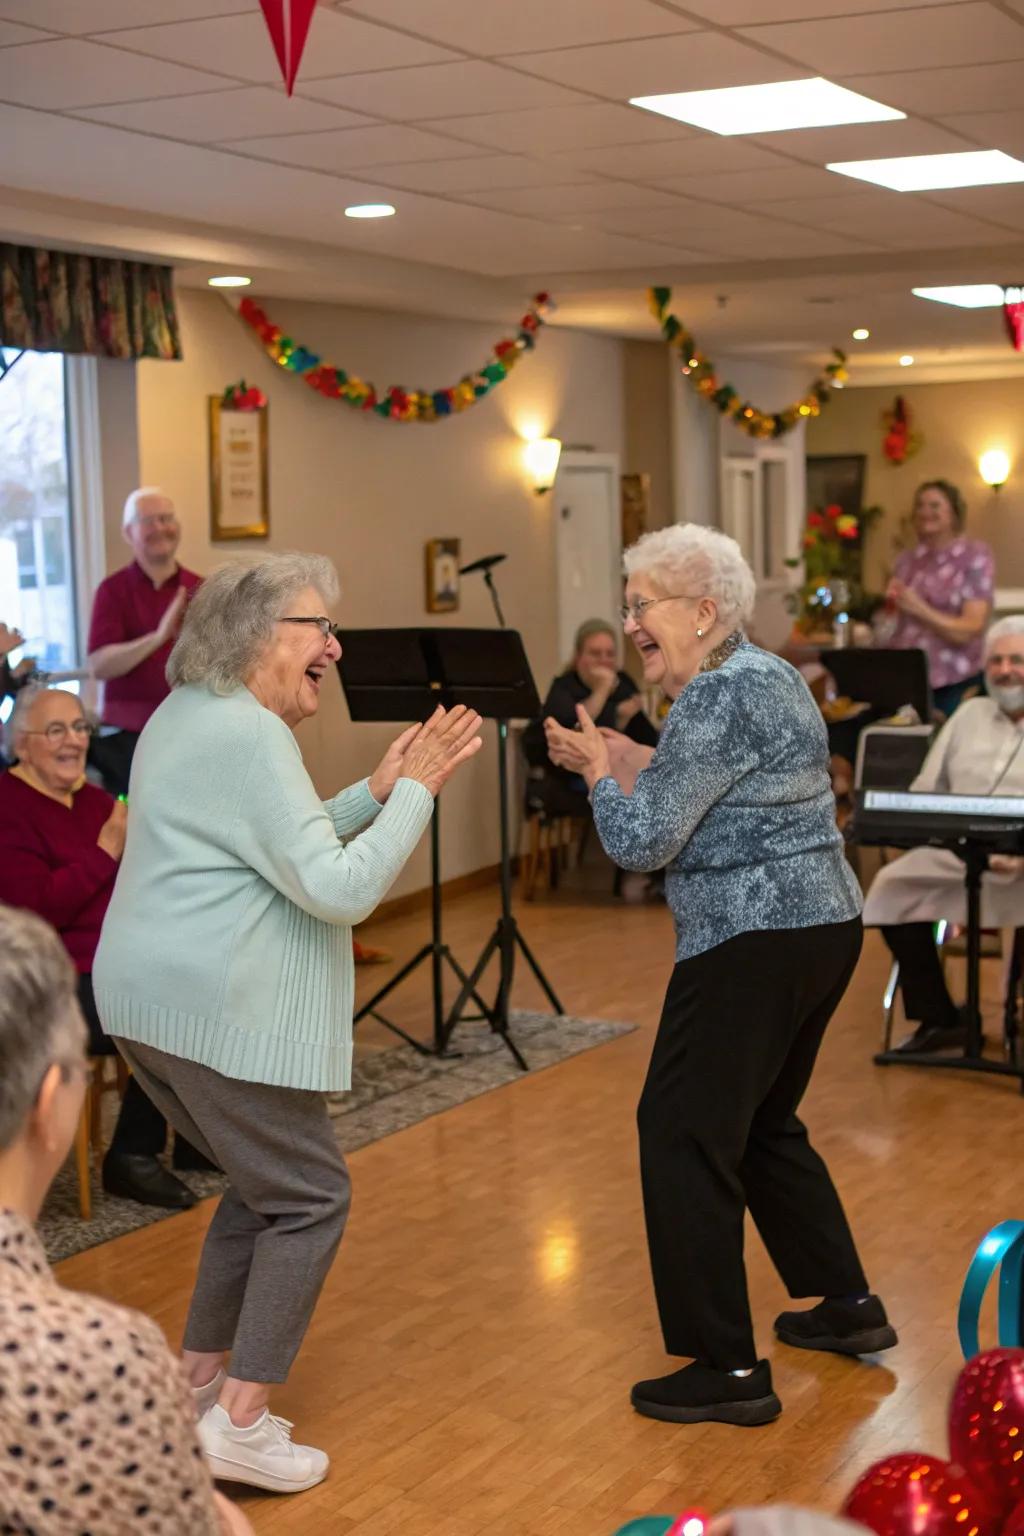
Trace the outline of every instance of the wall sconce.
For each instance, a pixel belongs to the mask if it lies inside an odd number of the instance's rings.
[[[1008,478],[1010,469],[1010,462],[1008,454],[1003,449],[991,449],[980,456],[978,463],[979,472],[983,481],[994,490],[998,491]]]
[[[551,490],[556,477],[562,448],[561,440],[551,437],[527,442],[524,451],[525,464],[536,494],[541,495]]]

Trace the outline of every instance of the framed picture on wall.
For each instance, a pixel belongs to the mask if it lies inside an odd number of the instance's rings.
[[[225,409],[220,397],[212,396],[208,400],[210,487],[210,536],[213,541],[269,537],[268,447],[268,406],[253,410]]]
[[[425,546],[426,608],[429,613],[453,612],[459,609],[459,584],[460,540],[451,538],[437,538],[428,541]]]
[[[843,455],[808,455],[806,461],[806,485],[807,503],[810,508],[823,508],[830,505],[839,505],[843,513],[858,515],[862,511],[867,458],[865,454]]]
[[[628,473],[621,476],[621,500],[622,542],[623,548],[630,547],[648,528],[650,490],[650,475],[645,473]]]

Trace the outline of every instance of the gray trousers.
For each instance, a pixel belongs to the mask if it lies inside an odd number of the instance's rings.
[[[229,1181],[206,1235],[185,1331],[184,1348],[199,1352],[231,1352],[229,1374],[240,1381],[283,1383],[300,1346],[344,1229],[351,1198],[350,1179],[329,1119],[325,1094],[231,1079],[205,1066],[119,1037],[115,1043],[145,1091],[175,1129],[222,1169]]]

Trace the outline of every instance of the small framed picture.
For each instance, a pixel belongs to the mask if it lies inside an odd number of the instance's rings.
[[[459,539],[439,538],[427,541],[425,562],[426,578],[426,608],[429,613],[451,612],[457,611],[459,606],[459,583],[460,543]]]
[[[650,488],[650,475],[645,473],[630,473],[621,475],[621,500],[622,544],[625,549],[634,543],[647,531],[649,512]]]
[[[268,456],[268,407],[250,410],[224,408],[220,397],[209,397],[210,513],[210,536],[213,541],[249,538],[266,538],[269,534]]]

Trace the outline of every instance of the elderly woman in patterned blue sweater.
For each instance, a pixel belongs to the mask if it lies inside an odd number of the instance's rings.
[[[597,831],[607,852],[620,867],[647,872],[667,866],[666,893],[677,925],[676,959],[638,1112],[643,1191],[655,1290],[668,1354],[693,1357],[690,1366],[633,1387],[633,1406],[647,1416],[678,1422],[764,1423],[781,1412],[767,1363],[756,1355],[743,1261],[744,1213],[749,1211],[791,1296],[825,1298],[809,1310],[784,1313],[775,1322],[779,1338],[795,1346],[857,1355],[889,1347],[897,1341],[879,1298],[871,1295],[838,1194],[797,1113],[825,1031],[855,968],[862,942],[860,893],[844,858],[827,771],[828,751],[825,725],[801,676],[784,661],[750,644],[743,631],[754,605],[755,582],[736,542],[713,528],[678,524],[647,535],[626,552],[625,626],[642,656],[645,681],[659,684],[674,702],[656,750],[597,729],[583,710],[576,732],[546,722],[550,756],[588,781]]]

